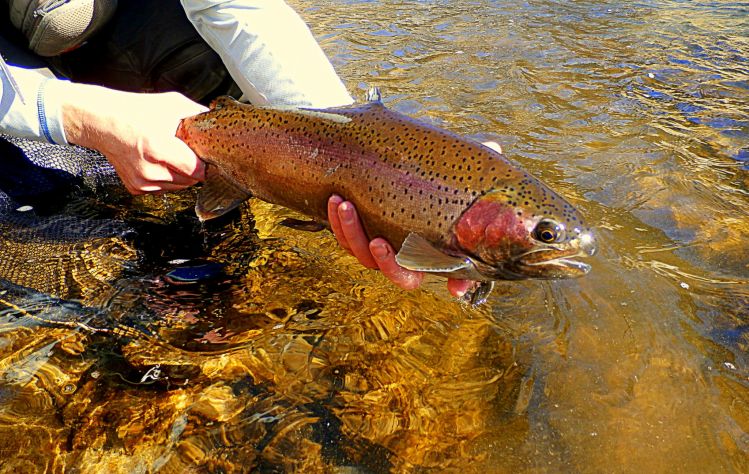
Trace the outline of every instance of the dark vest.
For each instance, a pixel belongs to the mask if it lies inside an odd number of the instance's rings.
[[[78,82],[93,83],[120,90],[135,92],[158,92],[177,91],[196,101],[207,103],[218,95],[228,94],[238,97],[241,93],[230,76],[218,54],[206,44],[189,21],[178,0],[128,0],[119,2],[116,11],[104,26],[77,48],[52,57],[42,58],[57,75]],[[4,10],[0,22],[5,40],[28,47],[28,41],[18,32],[8,28],[8,11]]]

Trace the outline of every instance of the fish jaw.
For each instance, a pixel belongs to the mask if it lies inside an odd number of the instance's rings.
[[[574,222],[578,225],[570,229],[563,228],[574,221],[567,220],[560,224],[564,231],[565,238],[551,243],[541,242],[535,234],[539,222],[548,220],[551,216],[539,215],[510,204],[504,195],[489,193],[474,201],[452,228],[454,248],[469,256],[477,272],[490,280],[551,279],[561,279],[581,277],[590,271],[590,265],[575,258],[593,255],[595,251],[595,241],[592,231],[582,226],[582,219],[576,215]]]
[[[537,260],[529,261],[525,258],[516,259],[513,263],[515,268],[529,278],[540,279],[558,279],[577,278],[585,275],[592,269],[589,264],[576,260],[575,257],[581,257],[588,254],[571,248],[563,251],[558,251],[555,249],[549,249],[548,253],[543,256],[544,260]]]

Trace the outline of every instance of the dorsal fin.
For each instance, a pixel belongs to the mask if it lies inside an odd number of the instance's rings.
[[[376,103],[380,103],[382,102],[381,98],[381,94],[379,88],[374,86],[368,88],[365,98],[366,101],[372,103],[372,102]]]

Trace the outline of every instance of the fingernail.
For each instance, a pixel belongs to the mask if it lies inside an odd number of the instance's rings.
[[[388,258],[390,253],[388,249],[385,245],[376,245],[372,246],[370,250],[373,256],[379,261],[383,261]]]
[[[341,219],[342,223],[348,224],[352,224],[354,221],[353,208],[348,202],[344,202],[339,206],[338,210],[340,219]]]
[[[420,275],[416,273],[411,273],[403,282],[402,288],[410,291],[418,288],[421,284],[422,279]]]

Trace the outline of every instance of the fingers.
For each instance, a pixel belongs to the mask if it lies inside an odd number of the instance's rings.
[[[373,257],[369,249],[369,240],[364,231],[360,220],[352,203],[345,201],[337,207],[337,212],[342,232],[344,237],[351,252],[359,261],[363,265],[368,268],[376,269],[378,266]]]
[[[363,266],[373,269],[379,269],[388,279],[401,288],[408,290],[416,289],[421,285],[425,273],[412,271],[398,265],[393,247],[384,239],[376,238],[369,242],[360,220],[352,203],[346,201],[340,196],[334,195],[329,198],[327,207],[329,223],[334,234],[340,245],[359,260]],[[474,287],[475,281],[450,279],[447,286],[451,294],[456,297],[461,297]]]
[[[171,181],[122,181],[128,191],[129,192],[134,195],[149,193],[158,193],[172,191],[178,191],[198,183],[198,181],[193,179],[181,177],[178,177]]]
[[[187,144],[175,136],[176,131],[182,118],[205,112],[206,108],[177,93],[142,95],[137,94],[131,98],[135,101],[148,102],[149,107],[141,107],[137,115],[129,118],[136,122],[137,126],[128,129],[130,143],[142,143],[142,148],[136,148],[138,155],[127,165],[135,169],[131,173],[131,186],[143,192],[158,192],[178,190],[196,183],[205,179],[205,165]],[[142,115],[142,109],[150,110],[149,115]],[[123,154],[127,150],[117,150]]]
[[[416,272],[408,270],[402,267],[397,263],[394,250],[387,241],[381,238],[378,238],[369,243],[369,249],[379,268],[386,277],[399,287],[408,290],[417,289],[423,280],[424,274],[420,272]]]
[[[385,276],[398,286],[405,289],[414,289],[419,286],[423,278],[423,274],[407,270],[398,265],[395,259],[395,252],[388,242],[380,237],[369,242],[367,235],[364,231],[354,206],[349,202],[344,201],[340,196],[334,195],[328,199],[328,217],[331,228],[340,245],[359,260],[361,264],[369,268],[381,270]]]
[[[152,163],[149,161],[142,161],[138,169],[140,178],[143,182],[150,183],[170,183],[187,186],[197,183],[199,181],[190,175],[186,175],[164,163]]]
[[[169,183],[182,187],[186,187],[191,186],[198,183],[198,180],[191,177],[188,177],[173,173],[171,181]]]
[[[449,292],[455,297],[460,298],[462,297],[470,290],[475,286],[476,282],[470,280],[466,280],[448,279],[447,287]]]
[[[136,162],[136,166],[114,166],[128,190],[132,194],[138,194],[174,191],[196,184],[198,181],[194,178],[181,175],[161,163],[154,163],[149,160],[141,160],[140,162]]]
[[[129,189],[130,193],[136,195],[150,193],[160,193],[180,190],[188,186],[180,185],[172,183],[154,183],[141,186],[135,189]]]
[[[343,248],[349,253],[352,253],[344,234],[338,214],[338,208],[344,199],[337,195],[333,195],[328,199],[327,212],[328,218],[331,229],[339,244]]]
[[[156,100],[161,100],[165,115],[158,122],[160,128],[155,128],[149,138],[150,151],[148,149],[147,157],[165,165],[178,174],[199,181],[205,180],[205,165],[187,144],[176,137],[176,131],[182,118],[195,115],[208,110],[205,106],[194,102],[180,94],[172,92],[163,94]]]

